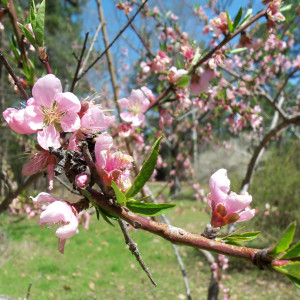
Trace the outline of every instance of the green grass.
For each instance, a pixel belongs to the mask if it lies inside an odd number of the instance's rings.
[[[32,286],[30,299],[124,299],[184,299],[185,292],[182,277],[171,247],[170,243],[158,237],[146,232],[130,230],[131,235],[137,243],[144,259],[159,287],[154,288],[124,243],[124,239],[117,225],[112,227],[102,221],[98,221],[94,214],[88,232],[80,226],[80,232],[67,241],[64,256],[57,251],[57,242],[54,229],[41,229],[37,224],[37,219],[14,222],[16,217],[1,216],[0,223],[0,230],[6,234],[8,242],[8,250],[0,254],[0,294],[6,294],[16,298],[25,298],[29,283],[37,278],[41,274],[45,275]],[[282,276],[266,271],[260,271],[250,264],[240,260],[230,258],[230,268],[225,273],[226,277],[221,283],[231,290],[232,299],[300,299],[300,292]],[[194,249],[187,247],[179,247],[185,263],[191,287],[193,299],[206,299],[207,287],[210,277],[209,267],[203,257]],[[190,196],[190,189],[186,186],[187,199],[181,201],[179,196],[173,201],[178,205],[168,215],[174,226],[179,226],[193,232],[201,232],[209,220],[208,215],[200,211],[200,207]],[[224,296],[221,292],[220,299]]]

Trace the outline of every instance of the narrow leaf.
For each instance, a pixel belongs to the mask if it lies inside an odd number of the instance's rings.
[[[100,213],[104,221],[108,223],[110,225],[114,227],[115,227],[114,225],[109,219],[104,212],[106,210],[104,210],[98,206],[99,213]]]
[[[244,24],[244,23],[248,21],[249,17],[250,18],[253,11],[253,9],[251,8],[249,8],[246,13],[245,17],[244,18],[240,24],[240,26]]]
[[[300,288],[300,279],[298,279],[289,275],[286,275],[295,285],[297,288]]]
[[[282,259],[287,259],[300,257],[300,242],[299,242],[292,247],[281,257],[279,258]]]
[[[34,0],[31,0],[30,3],[30,22],[32,26],[32,28],[35,28],[36,24],[36,9]]]
[[[126,205],[131,211],[140,215],[147,216],[157,216],[165,213],[171,209],[175,206],[175,204],[171,204],[165,203],[161,204],[147,203],[127,203]]]
[[[241,242],[249,241],[254,239],[257,238],[260,233],[259,231],[255,232],[248,232],[240,234],[236,234],[228,236],[222,239],[227,243],[230,241]]]
[[[236,54],[247,50],[249,49],[245,47],[240,48],[234,49],[228,52],[228,53],[232,54]]]
[[[21,29],[22,33],[27,39],[32,46],[36,48],[36,42],[31,32],[23,25],[19,23],[18,24],[19,28]]]
[[[290,4],[288,5],[286,5],[281,8],[280,9],[281,12],[287,11],[291,9],[292,7],[292,5]]]
[[[132,203],[136,203],[141,202],[150,198],[151,198],[151,196],[148,196],[144,197],[140,199],[136,200],[132,198],[127,199],[127,204],[128,202]]]
[[[275,256],[287,250],[292,242],[295,232],[296,226],[296,222],[292,222],[288,227],[286,231],[278,242],[277,245],[268,253],[272,256]]]
[[[243,11],[243,8],[241,7],[238,12],[234,19],[233,28],[234,29],[236,29],[241,19]]]
[[[230,17],[228,13],[229,12],[226,12],[227,18],[228,28],[230,33],[232,33],[234,29],[233,26],[232,21],[231,23]]]
[[[135,179],[131,187],[127,193],[126,192],[126,197],[129,198],[134,197],[143,187],[150,178],[152,175],[155,169],[159,151],[159,146],[163,136],[160,136],[155,142],[153,146],[149,157],[145,162],[143,165],[141,170]]]
[[[112,187],[115,193],[117,199],[117,203],[121,205],[126,202],[126,196],[120,191],[118,187],[114,181],[112,181]]]
[[[190,68],[197,63],[200,58],[201,54],[200,56],[200,49],[201,48],[197,47],[195,52],[194,57],[191,63],[191,67]]]
[[[183,75],[178,79],[178,81],[176,82],[176,86],[179,87],[184,87],[188,85],[190,78],[191,77],[187,74]]]
[[[43,47],[44,45],[44,36],[45,18],[45,0],[43,0],[39,7],[39,9],[36,15],[36,24],[34,28],[33,29],[35,36],[36,42],[39,46]]]
[[[300,278],[300,262],[290,262],[283,266],[278,267],[280,266],[272,267],[279,272],[283,273],[283,274],[291,276],[299,280]]]

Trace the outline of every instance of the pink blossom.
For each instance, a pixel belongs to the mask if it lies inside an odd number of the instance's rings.
[[[89,181],[89,176],[86,174],[78,174],[75,179],[75,181],[78,187],[79,186],[81,188],[85,188]]]
[[[60,226],[56,231],[56,235],[58,238],[58,249],[63,255],[64,251],[64,246],[67,238],[71,237],[76,233],[78,226],[78,220],[76,216],[77,212],[75,210],[71,205],[66,202],[60,201],[59,200],[53,202],[46,207],[45,211],[42,212],[39,219],[39,224],[42,228],[47,224],[59,225]]]
[[[191,79],[189,86],[192,94],[195,95],[199,95],[202,91],[207,92],[209,87],[209,81],[215,76],[213,71],[211,70],[206,70],[200,75],[194,75]]]
[[[214,227],[220,227],[231,223],[244,221],[252,219],[254,217],[255,209],[250,210],[248,207],[252,200],[252,196],[247,193],[240,195],[232,192],[228,195],[230,188],[230,181],[227,176],[227,171],[224,169],[220,169],[211,176],[209,183],[211,192],[208,196],[208,200],[212,211],[211,225]]]
[[[159,125],[162,131],[165,131],[165,124],[168,127],[170,127],[172,123],[173,119],[171,115],[168,110],[161,107],[159,107]]]
[[[285,18],[280,11],[280,7],[282,3],[282,1],[280,0],[273,0],[269,5],[267,10],[268,18],[273,22],[275,21],[280,22],[285,21]]]
[[[98,138],[95,145],[96,164],[98,172],[102,179],[105,185],[110,186],[113,179],[120,189],[124,192],[128,190],[131,185],[128,171],[131,166],[133,159],[132,157],[123,153],[119,151],[112,153],[113,140],[111,136],[106,133],[102,133]]]
[[[132,134],[134,129],[133,128],[131,124],[129,123],[120,123],[120,125],[118,127],[118,131],[120,138],[124,139],[128,137]]]
[[[128,15],[132,10],[132,5],[127,1],[124,3],[123,4],[120,0],[119,2],[116,6],[118,9],[123,10],[126,15]]]
[[[175,83],[184,75],[188,73],[189,72],[183,69],[176,70],[178,69],[174,66],[170,68],[168,72],[168,79],[170,83]]]
[[[171,60],[164,51],[159,50],[156,57],[155,58],[151,67],[152,67],[152,69],[155,73],[162,72],[165,70],[165,65],[170,63],[171,61]]]
[[[123,109],[127,109],[127,112],[122,112],[120,115],[123,121],[127,122],[131,122],[133,126],[138,126],[142,125],[145,119],[145,115],[144,114],[147,110],[150,104],[150,102],[143,92],[143,91],[139,89],[140,90],[132,90],[131,95],[127,98],[123,98],[118,100],[119,105]]]
[[[48,149],[49,147],[58,148],[60,147],[60,132],[75,132],[80,126],[80,120],[77,113],[81,110],[80,102],[74,94],[67,92],[62,94],[62,88],[60,80],[50,73],[42,78],[38,79],[34,85],[32,91],[33,98],[28,100],[29,104],[26,106],[24,114],[25,121],[31,129],[35,131],[39,130],[37,136],[38,143],[45,149]]]
[[[218,65],[219,66],[223,66],[224,65],[224,61],[225,57],[222,53],[222,52],[218,50],[219,51],[215,51],[217,52],[213,54],[211,59],[209,60],[208,64],[211,69],[216,69]]]
[[[211,28],[213,31],[215,35],[226,34],[228,33],[228,25],[227,16],[225,12],[222,12],[219,16],[211,20],[210,19]]]

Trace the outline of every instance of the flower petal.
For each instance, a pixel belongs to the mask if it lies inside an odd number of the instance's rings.
[[[34,202],[36,203],[47,202],[51,203],[54,202],[59,200],[57,199],[48,193],[42,192],[40,193],[35,197],[30,197],[33,201]]]
[[[127,108],[127,110],[130,106],[130,101],[126,98],[122,98],[118,100],[117,100],[121,108]]]
[[[77,96],[72,93],[68,92],[64,92],[66,93],[57,93],[55,96],[54,100],[56,100],[58,104],[59,110],[62,112],[67,112],[65,111],[71,112],[69,111],[75,112],[79,112],[81,109],[81,104]]]
[[[238,222],[245,221],[249,220],[253,218],[255,214],[255,209],[248,209],[244,211],[239,214],[240,216],[240,218],[236,221]]]
[[[44,116],[41,109],[41,106],[40,106],[33,100],[30,105],[26,106],[25,110],[25,114],[24,116],[26,121],[28,125],[31,129],[36,130],[42,129],[43,125]]]
[[[224,202],[228,195],[226,194],[229,192],[230,188],[230,181],[227,176],[227,170],[223,169],[219,169],[218,171],[213,174],[210,178],[209,182],[211,194],[211,199],[215,204],[216,206],[220,203]],[[227,202],[226,205],[227,207]]]
[[[32,94],[34,98],[37,103],[38,104],[42,106],[50,107],[52,102],[53,101],[56,94],[62,92],[62,86],[60,81],[56,76],[52,74],[49,74],[45,76],[37,80],[37,81],[34,85],[32,90]]]
[[[228,214],[233,213],[237,213],[249,206],[252,200],[252,196],[247,193],[246,193],[243,195],[239,195],[233,192],[231,192],[227,198],[226,200],[226,204],[228,212]]]
[[[108,129],[109,126],[115,121],[115,117],[105,116],[105,115],[103,111],[97,107],[92,107],[85,113],[81,120],[81,124],[82,128],[83,128],[94,131],[102,131]]]
[[[106,133],[102,133],[98,138],[95,145],[95,151],[96,163],[97,167],[98,167],[102,169],[105,167],[106,161],[106,155],[105,155],[107,150],[112,147],[113,143],[113,140],[111,136],[110,135]]]
[[[60,134],[55,128],[53,125],[51,125],[38,132],[37,137],[38,142],[41,147],[47,150],[50,148],[48,147],[52,147],[55,149],[60,148],[61,144],[60,143]]]
[[[77,113],[73,111],[68,111],[62,118],[60,124],[64,132],[73,132],[79,129],[81,124],[80,123],[80,119]]]

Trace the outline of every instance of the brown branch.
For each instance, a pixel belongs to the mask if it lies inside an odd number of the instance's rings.
[[[79,59],[77,59],[77,65],[76,69],[72,83],[70,90],[70,92],[74,92],[75,86],[78,80],[79,80],[78,78],[79,72],[83,58],[86,49],[87,39],[88,41],[89,32],[86,32],[85,35],[85,37],[83,45]]]
[[[255,167],[257,159],[261,151],[271,139],[277,135],[281,130],[292,124],[299,125],[300,125],[300,116],[298,113],[298,115],[291,117],[290,117],[279,124],[273,129],[269,131],[269,132],[263,139],[257,147],[254,152],[248,166],[246,175],[242,183],[242,188],[250,184],[253,171]]]
[[[18,78],[9,64],[6,59],[2,52],[0,50],[0,59],[3,64],[13,79],[15,84],[16,84],[22,95],[25,100],[28,100],[29,98],[29,97],[26,92],[19,80]]]
[[[128,232],[126,222],[122,220],[119,220],[118,222],[124,236],[125,242],[128,245],[129,249],[136,258],[141,267],[145,272],[154,286],[158,286],[157,285],[152,276],[148,268],[144,262],[142,258],[136,243],[134,242]]]
[[[236,257],[245,259],[254,262],[256,256],[260,254],[260,249],[255,249],[230,245],[205,238],[199,234],[191,233],[183,229],[148,219],[138,215],[132,212],[125,207],[115,205],[111,202],[107,201],[107,197],[87,186],[87,190],[91,195],[100,207],[119,217],[129,223],[135,228],[150,232],[163,238],[173,243],[178,244],[185,245],[219,253]]]
[[[81,194],[75,191],[66,183],[60,178],[57,176],[53,177],[62,185],[70,192],[76,195],[81,196]]]
[[[33,183],[41,176],[41,173],[37,173],[37,174],[32,175],[26,179],[24,183],[20,185],[19,186],[15,191],[10,191],[0,205],[0,214],[4,212],[8,208],[10,204],[13,200],[15,198],[31,185]]]
[[[246,24],[242,26],[237,30],[232,33],[230,33],[224,37],[220,44],[219,44],[214,48],[211,50],[193,66],[190,72],[191,74],[195,73],[196,69],[205,62],[212,57],[213,54],[220,49],[231,40],[235,37],[241,33],[252,24],[256,21],[262,17],[266,16],[267,8],[265,8],[265,9],[256,14],[256,15],[249,20]]]
[[[150,48],[147,44],[146,42],[138,31],[135,27],[133,23],[130,24],[131,27],[138,37],[146,50],[147,51],[149,56],[151,57],[149,58],[154,58],[155,56],[150,49]],[[127,14],[126,16],[129,21],[129,18]]]
[[[135,18],[147,2],[149,0],[144,0],[144,1],[136,12],[131,18],[128,22],[121,30],[113,40],[99,56],[83,71],[81,75],[78,79],[79,80],[98,62],[106,53],[110,48],[123,33]]]

